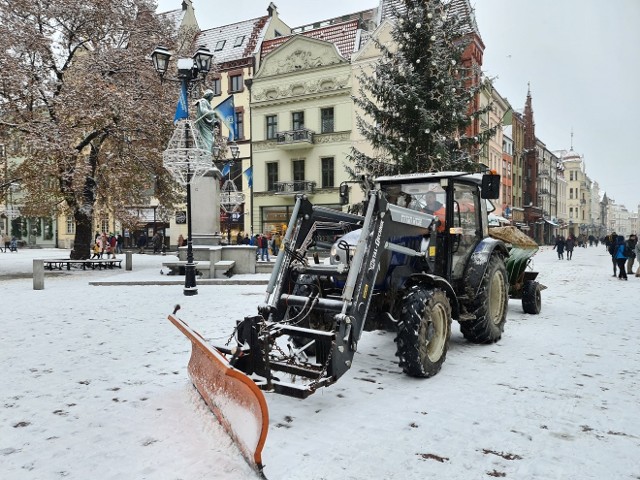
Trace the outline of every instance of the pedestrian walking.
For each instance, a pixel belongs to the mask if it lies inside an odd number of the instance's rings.
[[[614,232],[605,238],[605,245],[607,245],[607,252],[611,255],[613,267],[613,277],[617,277],[617,262],[616,257],[617,241],[618,235]]]
[[[637,258],[640,258],[640,243],[636,243],[635,252]],[[635,275],[636,277],[640,277],[640,264],[637,270]],[[640,263],[640,260],[639,261]]]
[[[628,257],[626,266],[627,270],[626,270],[628,274],[634,274],[633,267],[636,258],[636,254],[635,252],[638,241],[636,234],[631,234],[625,243],[628,247],[628,251],[629,255]]]
[[[268,241],[267,237],[263,234],[261,234],[259,238],[260,239],[261,259],[263,261],[265,261],[265,257],[266,257],[266,261],[270,261],[269,254],[269,248]]]
[[[564,254],[565,242],[564,237],[560,236],[558,236],[558,237],[555,244],[553,248],[557,251],[558,259],[560,260],[564,258]]]
[[[145,251],[145,247],[147,246],[147,238],[144,232],[142,232],[137,242],[137,246],[139,249],[139,253],[144,255]]]
[[[575,237],[571,234],[570,234],[567,239],[565,243],[565,245],[567,256],[567,260],[571,260],[572,258],[572,254],[574,249],[575,243]]]
[[[618,236],[617,239],[614,251],[614,257],[615,257],[619,273],[618,278],[622,280],[628,280],[626,271],[625,266],[627,259],[627,246],[623,236]]]
[[[4,234],[2,238],[2,241],[4,245],[4,251],[5,253],[9,251],[10,243],[11,243],[11,239],[8,234]]]
[[[116,238],[116,253],[121,254],[123,253],[123,249],[124,239],[122,235],[118,232]]]
[[[280,235],[277,231],[273,236],[273,241],[272,239],[273,247],[273,252],[274,256],[277,256],[279,252],[281,244],[281,240]]]

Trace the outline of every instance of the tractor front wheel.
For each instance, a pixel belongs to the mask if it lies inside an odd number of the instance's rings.
[[[448,297],[441,289],[428,289],[419,285],[411,287],[408,293],[402,300],[401,310],[396,339],[399,363],[405,373],[414,377],[430,377],[436,374],[440,369],[445,360],[451,331],[451,308]]]
[[[537,281],[529,280],[523,284],[522,299],[522,306],[525,313],[537,315],[541,310],[541,290],[540,285]]]
[[[491,255],[483,280],[477,295],[469,310],[475,313],[475,319],[461,322],[460,327],[462,334],[467,340],[478,344],[495,342],[500,339],[506,322],[506,318],[508,302],[508,289],[507,272],[502,258],[496,255]]]

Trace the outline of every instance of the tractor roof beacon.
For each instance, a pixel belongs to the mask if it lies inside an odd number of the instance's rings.
[[[365,202],[365,215],[356,215],[314,205],[304,196],[298,196],[266,293],[264,304],[259,307],[257,315],[248,316],[238,323],[231,346],[218,346],[211,352],[203,352],[202,339],[179,319],[169,317],[193,342],[193,351],[189,369],[192,380],[219,418],[214,389],[197,386],[223,383],[226,403],[235,398],[238,404],[246,405],[250,396],[256,397],[255,408],[264,410],[260,422],[268,415],[261,389],[305,399],[319,388],[335,383],[351,366],[364,329],[385,328],[396,332],[396,354],[403,371],[410,376],[429,377],[439,372],[446,358],[452,320],[458,321],[464,338],[475,343],[491,343],[500,339],[505,325],[508,299],[508,278],[505,266],[508,250],[503,241],[488,236],[487,199],[497,199],[500,180],[499,175],[440,172],[380,177]],[[263,436],[247,448],[251,462],[261,468],[259,454],[264,441]],[[328,248],[333,244],[331,261],[322,263],[311,254],[316,246]],[[236,379],[219,374],[225,368],[233,369]],[[350,232],[351,241],[339,239]],[[299,377],[294,383],[289,376]]]

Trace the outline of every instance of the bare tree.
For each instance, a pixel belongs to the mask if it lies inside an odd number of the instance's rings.
[[[126,218],[126,206],[143,202],[151,187],[163,205],[173,205],[175,191],[173,182],[162,166],[162,153],[171,132],[171,120],[177,95],[174,85],[160,84],[148,55],[159,42],[171,46],[172,26],[164,23],[154,14],[155,2],[151,0],[0,0],[0,64],[6,66],[0,70],[0,123],[10,135],[20,138],[23,144],[22,159],[18,171],[25,194],[24,213],[28,215],[56,215],[61,209],[74,216],[76,225],[74,247],[70,258],[88,258],[92,236],[94,209],[107,206],[119,218]]]

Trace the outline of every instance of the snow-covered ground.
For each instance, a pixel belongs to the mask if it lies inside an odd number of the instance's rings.
[[[263,456],[268,479],[475,479],[497,477],[517,479],[640,479],[640,305],[640,278],[630,277],[627,283],[612,277],[611,259],[602,246],[575,250],[573,261],[560,260],[548,246],[540,250],[533,263],[544,285],[542,314],[535,316],[523,314],[520,302],[511,299],[505,333],[500,343],[481,346],[466,343],[455,324],[448,355],[440,374],[424,381],[404,376],[397,365],[392,333],[365,332],[351,370],[332,386],[302,400],[266,393],[270,411],[270,430]],[[95,479],[257,479],[186,377],[191,344],[166,318],[177,302],[182,306],[179,315],[208,339],[226,340],[236,320],[254,312],[264,300],[264,286],[199,286],[199,296],[183,297],[181,286],[90,286],[89,281],[121,279],[162,279],[161,263],[172,257],[133,255],[133,270],[46,272],[45,290],[33,290],[31,259],[68,256],[63,250],[24,250],[0,254],[0,477],[4,480]]]

